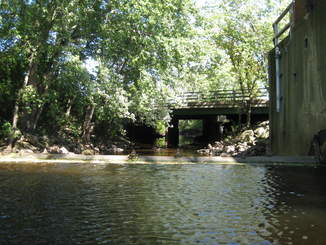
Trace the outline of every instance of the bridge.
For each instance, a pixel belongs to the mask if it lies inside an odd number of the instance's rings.
[[[237,90],[223,90],[204,92],[188,92],[181,94],[173,101],[171,101],[169,106],[172,111],[171,116],[172,117],[171,126],[168,131],[168,147],[177,147],[179,143],[179,120],[183,120],[198,119],[203,121],[203,136],[208,142],[217,139],[221,137],[221,125],[229,127],[231,123],[240,121],[245,123],[247,114],[246,116],[245,108],[251,108],[251,121],[268,120],[269,109],[268,104],[269,103],[268,90],[264,88],[260,88],[253,92]]]

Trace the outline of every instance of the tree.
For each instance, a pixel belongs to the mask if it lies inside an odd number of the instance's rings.
[[[247,126],[250,125],[251,106],[259,93],[259,88],[268,87],[267,56],[268,51],[272,49],[272,39],[273,35],[272,28],[272,24],[277,15],[278,8],[274,6],[272,2],[268,0],[254,1],[233,0],[231,1],[221,1],[218,7],[219,11],[223,9],[223,13],[219,12],[212,14],[211,18],[214,28],[211,32],[211,37],[218,49],[222,50],[229,61],[230,67],[230,73],[233,78],[227,86],[233,89],[240,90],[243,98],[240,102],[241,107],[247,115]],[[239,116],[241,118],[241,111]]]
[[[15,1],[3,0],[0,4],[0,49],[8,54],[7,59],[20,60],[19,76],[15,80],[2,79],[1,83],[8,89],[13,84],[11,95],[14,101],[12,109],[12,127],[16,130],[20,129],[27,132],[34,132],[41,121],[45,127],[44,120],[52,120],[60,125],[64,121],[77,120],[84,140],[88,142],[93,120],[103,120],[109,113],[111,118],[134,117],[150,124],[160,121],[163,114],[167,114],[167,110],[152,105],[157,102],[163,103],[163,95],[174,82],[165,78],[165,73],[172,64],[178,65],[179,60],[174,55],[176,51],[171,40],[188,36],[189,19],[194,17],[195,13],[190,0],[149,1],[123,0],[106,1],[102,0],[76,0]],[[85,60],[92,60],[98,63],[101,69],[90,71],[85,68]],[[74,110],[75,106],[82,107],[82,112]],[[123,102],[126,106],[118,107]],[[9,69],[8,77],[13,71]],[[118,98],[121,103],[115,103]]]
[[[68,53],[80,52],[85,40],[92,41],[93,29],[100,28],[94,21],[94,15],[93,11],[101,4],[101,1],[83,1],[82,3],[78,1],[62,1],[2,1],[1,6],[1,20],[5,20],[2,26],[2,33],[6,34],[2,40],[8,43],[9,48],[17,48],[21,50],[25,60],[24,77],[21,81],[14,81],[20,83],[20,87],[17,92],[15,105],[13,110],[12,125],[13,129],[17,130],[20,114],[20,105],[25,102],[30,105],[28,110],[22,111],[23,117],[26,121],[22,123],[21,127],[28,131],[34,130],[36,127],[44,106],[44,95],[46,95],[50,84],[54,81],[60,60]],[[79,8],[75,7],[79,4]]]

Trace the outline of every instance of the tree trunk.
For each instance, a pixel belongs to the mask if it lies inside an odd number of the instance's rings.
[[[29,64],[28,69],[25,75],[22,86],[19,90],[17,94],[17,98],[16,99],[14,109],[13,111],[12,124],[13,131],[9,138],[9,142],[8,149],[11,151],[14,145],[16,135],[17,135],[18,130],[17,126],[18,126],[19,117],[19,113],[20,109],[19,104],[20,103],[22,94],[24,90],[28,84],[34,67],[34,56],[32,53]]]
[[[14,130],[17,129],[17,126],[19,118],[19,103],[23,92],[25,88],[28,84],[31,74],[33,66],[33,60],[31,60],[29,65],[28,70],[24,78],[24,80],[22,86],[19,90],[17,96],[17,98],[15,104],[13,113],[12,126]]]
[[[36,108],[36,111],[32,114],[31,123],[30,121],[30,126],[29,130],[34,131],[36,128],[39,120],[44,108],[45,101],[42,101],[40,105]],[[41,92],[39,90],[39,96],[43,96],[44,97],[47,93],[49,88],[49,84],[47,82],[51,76],[52,74],[53,73],[49,73],[44,76],[45,77],[44,82],[45,80],[45,85]]]
[[[69,97],[67,104],[68,105],[65,113],[65,116],[68,117],[70,116],[71,111],[73,103],[76,97],[74,96],[71,100]]]
[[[38,109],[35,116],[33,121],[31,125],[31,129],[33,132],[36,128],[41,114],[42,114],[44,106],[44,104],[42,104]]]
[[[247,117],[246,126],[249,128],[251,125],[251,104],[252,103],[248,102],[247,113]]]
[[[69,98],[68,102],[68,106],[66,111],[65,114],[66,117],[69,117],[70,115],[71,110],[72,106],[71,100]]]
[[[84,143],[89,143],[90,141],[90,136],[92,129],[92,125],[91,123],[93,116],[95,108],[95,104],[92,103],[92,104],[87,107],[85,117],[83,128],[83,134],[82,136]]]

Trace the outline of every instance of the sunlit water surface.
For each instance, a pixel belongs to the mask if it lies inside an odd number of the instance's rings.
[[[203,165],[109,165],[105,166],[60,164],[60,166],[0,165],[0,244],[218,244],[326,244],[326,205],[325,168]]]

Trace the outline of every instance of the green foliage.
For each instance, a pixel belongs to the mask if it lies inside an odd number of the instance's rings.
[[[159,138],[155,140],[154,146],[158,148],[165,148],[166,147],[166,143],[165,138]]]
[[[202,129],[203,123],[203,121],[201,120],[180,120],[179,123],[180,137],[179,135],[180,145],[190,145],[196,142],[195,138],[202,135],[203,131]]]
[[[159,119],[156,123],[155,127],[155,131],[159,134],[161,135],[165,135],[165,134],[167,130],[167,126],[165,122],[166,121],[160,120]]]
[[[165,133],[170,117],[166,103],[179,93],[188,90],[199,90],[203,91],[243,87],[254,91],[259,86],[266,85],[266,53],[271,47],[271,24],[279,9],[266,0],[259,0],[262,7],[256,8],[256,1],[249,0],[218,1],[217,5],[209,11],[196,8],[192,0],[130,0],[126,1],[116,0],[109,1],[97,0],[53,0],[35,1],[1,0],[0,6],[0,109],[2,120],[12,121],[13,107],[20,105],[18,126],[23,130],[37,130],[48,134],[62,132],[75,138],[85,133],[89,105],[96,105],[88,127],[95,126],[93,133],[102,138],[113,138],[124,133],[124,123],[138,121],[154,127],[160,135]]]
[[[239,1],[221,2],[220,8],[224,11],[223,15],[212,16],[212,21],[216,26],[211,33],[211,37],[217,47],[223,51],[226,60],[229,65],[229,71],[233,79],[229,85],[230,87],[240,89],[244,91],[251,91],[260,86],[267,86],[267,71],[266,54],[270,49],[272,44],[271,40],[272,36],[271,23],[265,20],[269,17],[265,13],[265,9],[253,8],[254,4],[252,1]],[[265,6],[262,0],[262,6]]]
[[[180,120],[179,123],[179,127],[180,131],[185,131],[189,130],[200,131],[202,130],[202,120]]]
[[[59,122],[60,124],[60,126],[62,133],[68,136],[73,138],[74,139],[78,139],[80,136],[82,132],[81,131],[81,125],[79,125],[79,123],[73,120],[64,118]]]
[[[43,103],[42,99],[43,98],[39,96],[37,91],[36,88],[30,85],[27,85],[22,92],[22,99],[21,103],[24,104],[24,109],[25,109],[27,113],[32,113],[33,109],[39,107]]]
[[[5,121],[1,126],[0,129],[0,138],[8,138],[11,134],[12,136],[13,130],[13,129],[10,122]]]
[[[162,120],[168,121],[168,111],[164,108],[160,108],[153,106],[158,102],[164,104],[165,87],[171,86],[171,80],[166,81],[164,73],[169,66],[178,66],[182,55],[174,56],[178,52],[174,45],[175,40],[188,36],[190,28],[189,21],[196,15],[195,10],[190,0],[148,1],[140,1],[136,0],[124,1],[117,0],[108,2],[99,0],[73,1],[68,0],[24,1],[15,1],[3,0],[0,5],[0,49],[12,55],[6,57],[14,62],[22,59],[24,66],[18,71],[21,75],[19,79],[11,82],[17,84],[14,94],[18,95],[17,100],[23,108],[20,112],[22,120],[20,125],[33,125],[39,120],[51,120],[59,127],[64,114],[68,114],[73,118],[82,122],[86,107],[90,103],[96,103],[95,119],[100,122],[108,119],[113,128],[118,126],[123,119],[139,120],[154,126],[157,120]],[[86,70],[85,65],[86,58],[98,64],[94,71]],[[9,84],[4,83],[5,79],[1,77],[0,90],[7,93]],[[19,92],[24,79],[27,82]],[[15,51],[19,51],[20,55],[14,56]],[[71,113],[67,111],[71,104],[72,108]],[[38,118],[39,111],[44,116]],[[5,67],[10,74],[11,68]],[[161,82],[161,86],[156,85]]]

